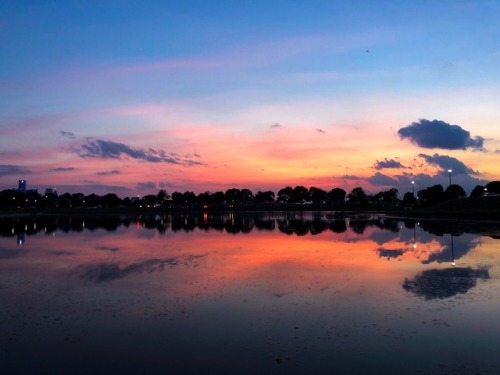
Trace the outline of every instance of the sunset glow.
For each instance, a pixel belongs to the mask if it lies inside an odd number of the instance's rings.
[[[0,4],[1,57],[0,70],[0,189],[14,188],[20,179],[27,179],[29,188],[57,187],[59,192],[115,193],[122,197],[157,193],[159,189],[200,192],[242,188],[276,191],[286,186],[352,189],[358,185],[373,193],[395,187],[403,194],[412,189],[412,179],[417,190],[436,184],[447,185],[447,169],[453,169],[453,180],[469,193],[474,186],[500,179],[500,89],[499,2],[474,1],[408,2],[314,2],[304,5],[287,2],[155,2],[146,6],[138,2],[123,4],[95,1],[54,3],[27,1]]]

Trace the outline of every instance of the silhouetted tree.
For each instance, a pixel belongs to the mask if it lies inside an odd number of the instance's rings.
[[[142,196],[140,204],[144,206],[150,207],[155,206],[158,202],[158,197],[157,195],[149,194],[149,195]]]
[[[261,192],[263,191],[259,191],[255,194],[254,199],[254,203],[258,204],[263,203],[273,203],[275,199],[275,193],[271,191],[269,191]]]
[[[172,203],[176,205],[183,205],[184,203],[183,194],[179,192],[173,192],[171,198],[172,196]]]
[[[309,196],[311,201],[316,205],[318,205],[324,202],[328,197],[328,196],[327,192],[319,188],[313,187],[312,186],[309,190]]]
[[[456,199],[465,198],[466,194],[464,190],[461,186],[456,184],[451,184],[445,191],[445,195],[447,199]]]
[[[254,196],[252,192],[248,189],[242,189],[241,192],[241,199],[243,203],[249,203],[253,201]]]
[[[413,206],[417,203],[417,199],[416,198],[412,192],[406,192],[403,197],[403,203],[407,206]]]
[[[480,185],[476,185],[472,191],[471,192],[470,197],[478,197],[482,196],[485,192],[485,186]]]
[[[161,189],[157,194],[157,203],[163,206],[164,205],[165,205],[167,200],[171,198],[170,197],[168,193],[167,193],[165,189]]]
[[[195,203],[196,201],[196,196],[193,192],[187,191],[184,193],[183,194],[183,199],[185,203],[189,205]]]
[[[291,199],[293,191],[293,189],[289,186],[286,187],[278,191],[277,200],[277,202],[284,203],[289,203]]]
[[[340,188],[333,188],[328,194],[329,199],[335,204],[333,205],[343,205],[345,201],[346,194],[347,194],[345,190]]]
[[[71,195],[71,200],[73,207],[81,207],[85,206],[85,198],[84,194],[80,193],[75,193]]]
[[[72,197],[70,193],[65,193],[60,196],[59,197],[58,202],[58,206],[60,207],[67,208],[72,207]]]
[[[213,201],[213,203],[218,204],[223,204],[225,201],[225,196],[224,192],[220,191],[218,191],[214,193],[212,197]]]
[[[112,193],[108,193],[102,197],[101,202],[102,205],[108,207],[117,207],[121,205],[122,201],[116,194]]]
[[[85,205],[88,207],[96,207],[101,205],[101,197],[93,193],[88,195],[85,198]]]
[[[212,203],[212,195],[209,191],[202,193],[198,194],[197,198],[197,202],[203,205],[207,205],[211,203]]]
[[[500,194],[500,181],[491,181],[493,182],[489,182],[485,187],[487,190],[487,192],[491,193]]]
[[[292,192],[290,200],[291,203],[297,203],[301,204],[309,200],[309,196],[308,192],[309,192],[307,188],[303,186],[296,186],[292,191]]]
[[[368,201],[367,196],[367,195],[363,189],[364,188],[358,187],[354,187],[348,195],[348,199],[351,204],[362,205],[366,205]]]
[[[242,201],[242,197],[241,192],[239,189],[233,188],[227,190],[224,195],[224,198],[226,202],[231,204],[238,203]]]
[[[435,204],[444,200],[444,191],[442,185],[438,184],[419,191],[418,193],[420,200],[420,206],[427,206]]]

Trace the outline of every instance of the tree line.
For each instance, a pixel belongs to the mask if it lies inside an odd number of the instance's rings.
[[[402,197],[397,189],[393,188],[373,194],[369,194],[361,187],[356,187],[349,192],[339,187],[327,190],[315,187],[307,188],[303,186],[288,186],[279,190],[277,194],[270,190],[253,192],[248,189],[231,188],[225,191],[195,193],[191,191],[167,193],[163,188],[156,194],[151,194],[140,197],[130,197],[120,198],[117,194],[111,193],[100,196],[96,194],[70,193],[59,194],[52,192],[42,195],[35,191],[22,192],[17,189],[8,189],[0,192],[0,207],[11,208],[22,208],[31,207],[38,208],[61,207],[158,207],[202,209],[217,208],[278,208],[288,206],[319,208],[364,207],[380,207],[378,208],[428,206],[451,199],[459,199],[468,197],[461,185],[453,184],[444,189],[442,185],[436,185],[420,190],[416,194],[407,191]],[[500,193],[500,181],[493,181],[484,186],[478,185],[472,190],[470,197]]]

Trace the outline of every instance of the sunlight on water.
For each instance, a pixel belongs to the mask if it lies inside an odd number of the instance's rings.
[[[96,218],[10,218],[1,220],[0,257],[0,367],[3,373],[204,373],[272,374],[309,373],[364,374],[375,371],[410,374],[445,373],[499,373],[500,361],[496,353],[500,343],[500,327],[496,324],[500,310],[499,245],[497,226],[408,220],[369,216],[337,217],[328,213],[261,213],[253,215],[229,214]]]

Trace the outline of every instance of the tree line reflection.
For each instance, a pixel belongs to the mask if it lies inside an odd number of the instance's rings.
[[[223,231],[230,233],[249,233],[253,231],[278,231],[285,234],[298,236],[315,235],[325,232],[343,233],[349,231],[362,236],[369,227],[393,233],[398,233],[402,228],[415,230],[417,225],[426,232],[441,236],[446,233],[451,233],[456,236],[466,233],[474,233],[488,235],[494,238],[500,238],[500,233],[496,227],[486,227],[482,225],[468,223],[464,224],[453,223],[442,221],[417,221],[413,219],[404,219],[373,215],[338,216],[332,213],[312,213],[296,212],[278,213],[274,212],[244,213],[229,213],[172,214],[162,215],[119,216],[31,216],[9,217],[0,219],[0,237],[17,237],[41,233],[52,234],[58,231],[67,232],[97,231],[95,230],[115,231],[122,227],[126,228],[133,226],[157,231],[161,234],[170,231],[175,232],[182,231],[207,230]]]

